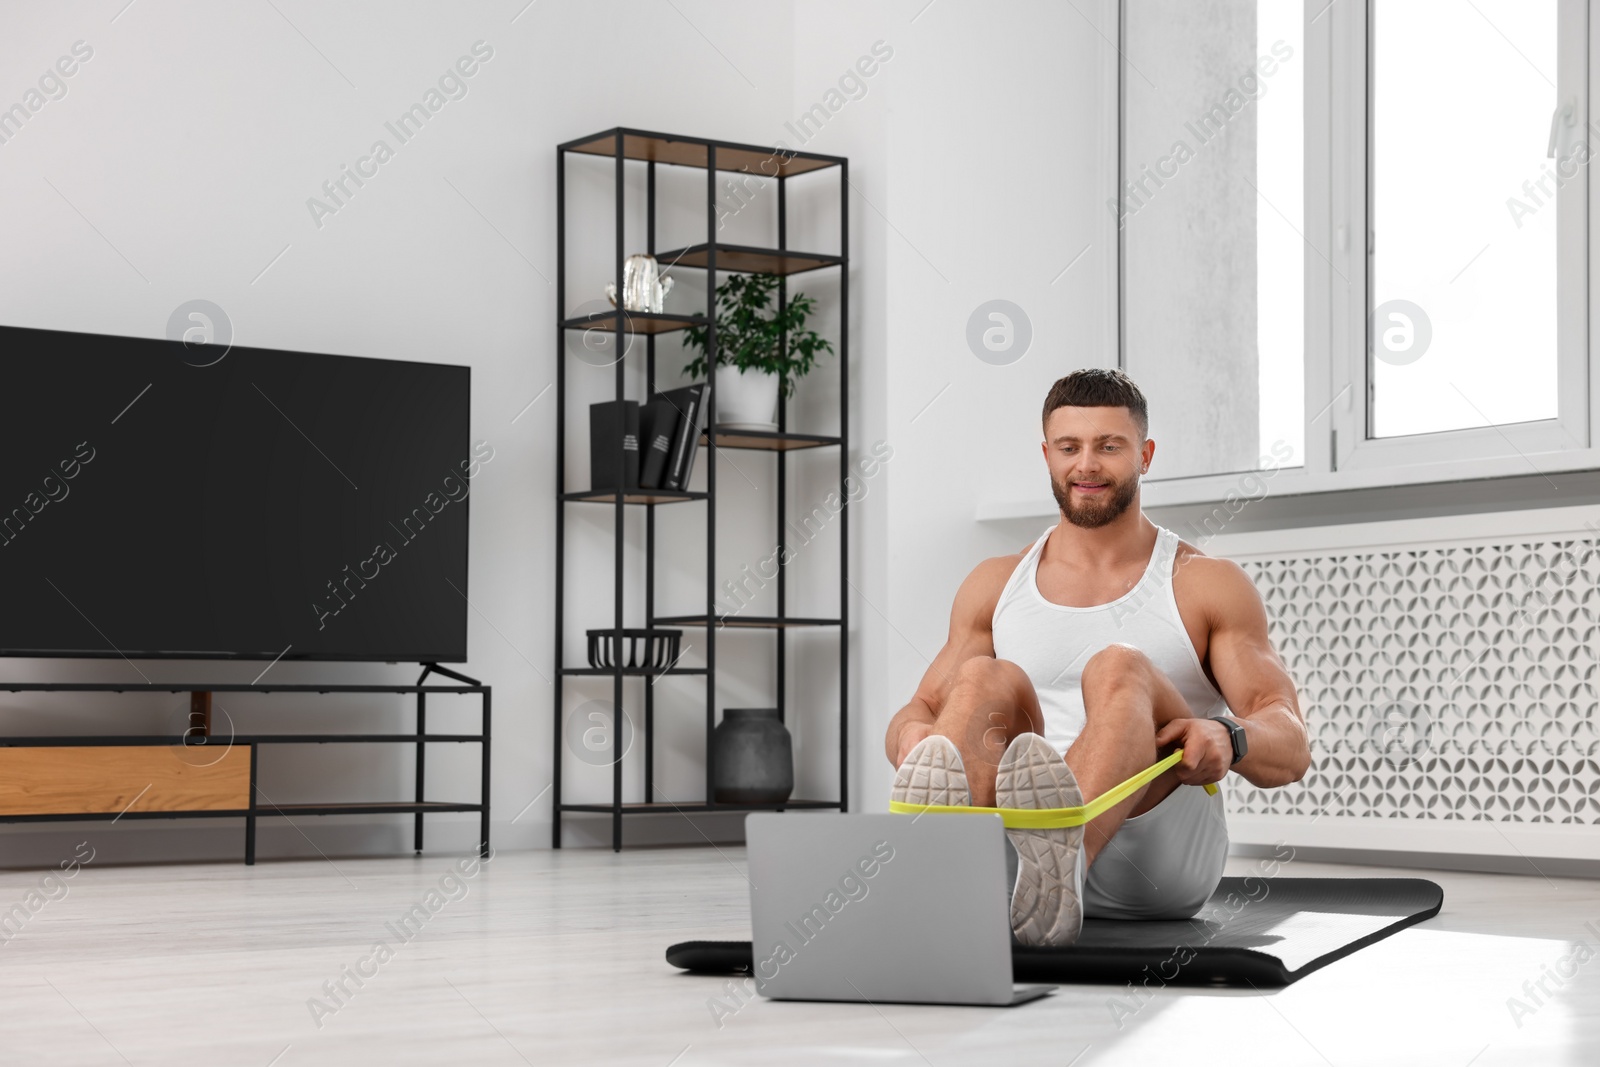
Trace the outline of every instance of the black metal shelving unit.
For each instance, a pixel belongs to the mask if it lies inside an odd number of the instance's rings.
[[[610,813],[613,849],[621,851],[623,816],[636,814],[803,809],[848,809],[848,506],[839,512],[840,552],[839,613],[837,619],[787,616],[785,549],[787,452],[827,446],[838,450],[841,499],[848,499],[849,182],[847,158],[615,127],[557,146],[557,497],[553,783],[553,847],[561,848],[563,813]],[[707,420],[699,442],[707,447],[705,492],[647,489],[631,492],[566,490],[565,469],[567,331],[602,328],[615,331],[616,351],[624,352],[628,333],[646,337],[646,399],[656,391],[655,335],[698,325],[708,326]],[[780,805],[719,804],[714,801],[711,736],[716,724],[716,632],[723,626],[772,629],[776,644],[776,705],[785,719],[786,632],[793,627],[837,627],[839,636],[839,785],[837,799],[791,799]],[[787,275],[818,269],[839,270],[840,427],[838,436],[788,432],[787,399],[780,394],[777,432],[722,431],[716,428],[714,303],[718,271],[778,275],[780,307],[788,300]],[[606,502],[614,508],[614,630],[624,629],[623,564],[624,507],[646,506],[645,626],[705,627],[706,667],[654,669],[567,667],[564,662],[564,579],[566,506]],[[708,278],[705,315],[602,312],[570,318],[566,304],[566,165],[571,154],[613,157],[615,164],[615,285],[623,293],[625,168],[631,160],[646,167],[647,249],[665,268],[704,268]],[[714,598],[717,493],[715,456],[718,447],[770,451],[776,461],[778,561],[776,616],[718,616]],[[567,676],[612,676],[614,709],[623,709],[624,676],[644,676],[642,747],[645,801],[623,803],[622,729],[612,726],[612,799],[610,803],[566,803],[563,793],[563,681]],[[681,674],[705,677],[705,798],[684,802],[655,796],[653,676]],[[655,506],[703,501],[707,511],[705,614],[657,616],[654,603]],[[752,172],[777,182],[777,234],[774,248],[718,243],[716,201],[718,172]],[[838,255],[806,252],[787,248],[787,179],[835,167],[838,175],[840,230]],[[661,253],[655,247],[657,166],[700,168],[706,172],[706,242]],[[615,363],[615,399],[625,397],[625,357]]]
[[[286,733],[232,734],[224,738],[209,735],[209,727],[180,735],[104,735],[30,736],[0,735],[0,748],[80,748],[205,745],[210,748],[247,748],[250,778],[246,807],[234,809],[221,808],[63,812],[44,814],[0,813],[0,823],[106,820],[242,817],[245,825],[244,863],[255,864],[257,822],[259,818],[363,814],[414,814],[413,842],[416,853],[424,848],[424,818],[425,814],[477,812],[480,819],[479,856],[489,858],[490,845],[491,687],[446,668],[428,663],[415,685],[341,684],[0,683],[0,692],[161,692],[176,693],[415,694],[416,726],[415,733]],[[257,783],[258,754],[264,746],[318,744],[383,744],[387,743],[415,745],[414,800],[311,803],[261,803]],[[426,800],[426,745],[433,743],[476,744],[481,745],[480,796],[476,803]],[[429,695],[475,695],[480,698],[481,728],[479,733],[430,733],[427,728],[427,699]],[[433,672],[460,681],[459,685],[423,684]]]

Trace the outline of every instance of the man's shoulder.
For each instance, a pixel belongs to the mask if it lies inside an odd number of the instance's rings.
[[[1175,554],[1175,582],[1203,603],[1209,614],[1228,611],[1231,605],[1235,605],[1239,597],[1253,598],[1258,596],[1254,583],[1247,572],[1236,562],[1224,557],[1207,555],[1200,547],[1179,538]]]
[[[965,579],[958,594],[958,599],[966,599],[976,614],[985,620],[991,617],[1010,578],[1028,550],[1024,549],[1012,554],[989,557],[976,564]]]
[[[1012,574],[1025,556],[1027,547],[1015,553],[990,557],[979,562],[970,573],[969,580],[998,596]]]
[[[1219,556],[1208,555],[1199,546],[1178,537],[1175,552],[1177,564],[1193,566],[1197,572],[1218,575],[1226,573],[1244,575],[1244,571],[1235,561]]]

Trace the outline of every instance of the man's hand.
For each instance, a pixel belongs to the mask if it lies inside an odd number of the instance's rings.
[[[1183,748],[1182,760],[1169,769],[1181,784],[1204,785],[1220,781],[1228,772],[1232,764],[1233,752],[1230,732],[1224,725],[1210,718],[1182,717],[1169,722],[1154,735],[1158,750],[1169,748]]]

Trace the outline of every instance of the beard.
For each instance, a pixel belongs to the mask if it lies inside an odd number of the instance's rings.
[[[1063,518],[1077,527],[1088,529],[1101,527],[1117,519],[1131,506],[1140,485],[1136,475],[1118,483],[1104,478],[1106,489],[1092,497],[1072,497],[1072,479],[1060,483],[1052,482],[1053,493]]]

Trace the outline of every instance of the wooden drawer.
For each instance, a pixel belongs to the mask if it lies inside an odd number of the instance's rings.
[[[248,746],[221,748],[166,746],[0,747],[0,815],[84,814],[171,811],[243,810],[250,806],[250,752]]]

